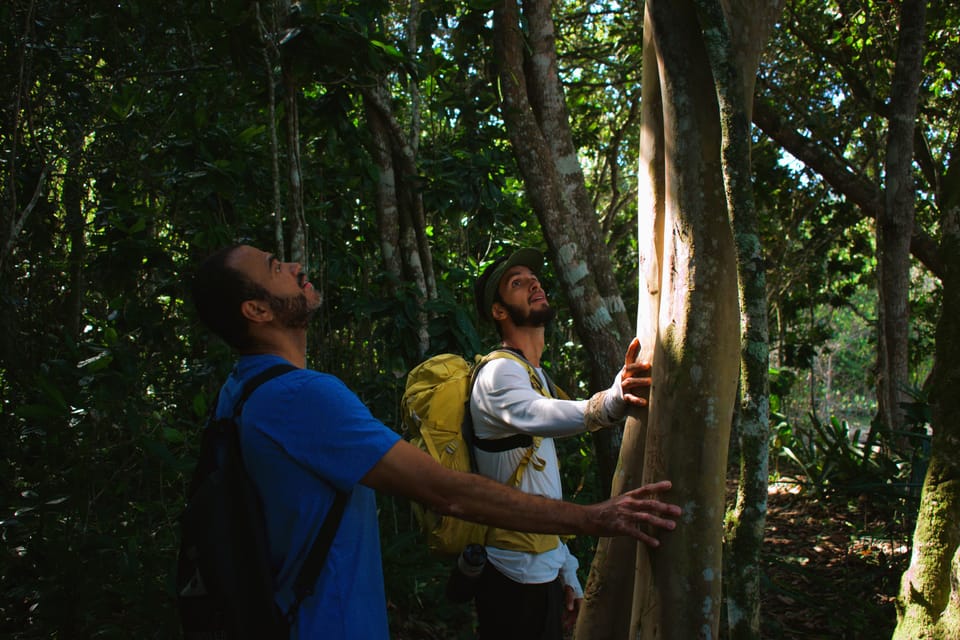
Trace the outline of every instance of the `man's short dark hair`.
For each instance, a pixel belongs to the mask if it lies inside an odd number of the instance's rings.
[[[228,264],[233,253],[240,245],[234,244],[218,251],[204,260],[198,270],[192,286],[192,296],[198,315],[202,322],[234,349],[241,350],[251,345],[247,321],[241,312],[241,305],[244,301],[256,299],[266,299],[269,293],[241,272]]]

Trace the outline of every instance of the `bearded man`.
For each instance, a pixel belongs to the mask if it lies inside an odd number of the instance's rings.
[[[289,639],[388,640],[389,633],[380,548],[375,490],[410,498],[442,514],[516,530],[597,535],[627,535],[653,546],[659,544],[648,528],[673,529],[681,510],[654,497],[672,486],[666,481],[654,483],[594,505],[579,505],[527,494],[486,478],[447,469],[379,421],[347,386],[335,376],[307,368],[307,326],[322,301],[299,263],[281,261],[272,254],[248,245],[231,245],[202,262],[192,287],[199,318],[239,353],[234,370],[221,388],[215,418],[231,416],[247,382],[276,365],[294,365],[293,369],[260,385],[247,399],[237,420],[243,461],[263,505],[276,604],[290,619]],[[338,492],[347,495],[345,508],[321,573],[298,608],[294,607],[294,582]],[[250,630],[234,630],[236,637],[248,637]]]
[[[515,356],[490,359],[474,376],[470,405],[476,461],[480,473],[500,482],[516,486],[525,493],[563,499],[554,438],[618,425],[625,416],[628,405],[645,406],[650,383],[649,364],[636,362],[640,344],[635,338],[627,349],[624,366],[609,389],[586,400],[571,400],[553,385],[539,364],[545,343],[545,329],[555,315],[538,275],[544,266],[541,252],[526,247],[487,266],[474,285],[475,300],[480,318],[494,323],[502,342],[500,348]],[[475,594],[480,640],[561,640],[575,621],[584,594],[577,576],[578,562],[558,536],[493,529],[486,540],[487,561]]]

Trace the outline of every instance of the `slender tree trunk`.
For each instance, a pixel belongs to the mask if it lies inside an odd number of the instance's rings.
[[[926,4],[926,0],[905,0],[902,4],[897,59],[891,91],[888,139],[886,153],[885,198],[877,226],[879,312],[879,333],[878,348],[880,371],[878,378],[878,411],[881,423],[889,433],[901,433],[904,428],[904,415],[899,403],[908,400],[905,390],[909,380],[908,342],[909,330],[910,240],[913,228],[915,191],[913,177],[913,154],[914,125],[922,68]]]
[[[274,244],[279,257],[283,259],[285,248],[283,222],[282,182],[280,168],[280,148],[277,130],[276,91],[276,80],[274,70],[280,58],[275,42],[275,35],[278,30],[276,16],[276,2],[269,3],[271,8],[269,25],[262,20],[261,6],[258,1],[255,6],[262,51],[267,91],[267,110],[268,118],[267,129],[269,134],[271,166],[271,179],[273,200]]]
[[[288,207],[290,231],[290,260],[302,264],[309,272],[309,255],[307,251],[307,229],[304,206],[302,169],[300,147],[299,103],[298,99],[300,88],[291,70],[285,68],[283,74],[285,93],[285,107],[287,142],[287,178],[289,207]]]
[[[381,247],[385,269],[393,283],[390,287],[391,294],[398,290],[396,285],[406,280],[413,282],[419,292],[416,331],[418,342],[416,357],[422,357],[429,349],[429,316],[425,310],[425,303],[437,297],[422,200],[417,184],[416,163],[413,149],[391,110],[386,87],[382,84],[362,92],[371,133],[371,152],[380,173],[377,185],[377,213]]]
[[[494,9],[494,49],[502,98],[501,109],[511,143],[531,201],[543,229],[552,263],[570,303],[576,329],[587,355],[590,374],[589,387],[593,391],[607,387],[613,375],[621,366],[629,334],[629,321],[610,266],[609,253],[601,238],[599,221],[589,200],[570,131],[563,93],[557,70],[552,19],[549,12],[550,3],[540,0],[525,1],[522,21],[517,0],[507,0]],[[610,486],[619,446],[619,432],[604,430],[594,434],[598,457],[598,469],[602,486]]]
[[[391,295],[396,293],[397,285],[403,280],[403,272],[400,247],[400,217],[396,191],[396,179],[389,138],[383,118],[377,110],[368,105],[365,110],[370,133],[370,147],[371,155],[378,170],[378,176],[376,186],[376,212],[381,254],[388,282],[393,283],[389,291]]]
[[[648,358],[655,353],[657,319],[659,315],[661,274],[665,209],[663,117],[656,49],[652,37],[653,30],[646,14],[643,29],[643,50],[640,152],[638,172],[638,254],[639,289],[637,317],[637,335]],[[585,589],[584,602],[577,620],[576,633],[577,640],[621,640],[629,637],[636,570],[637,543],[628,537],[600,538]],[[619,458],[611,488],[611,495],[618,495],[642,484],[648,414],[647,410],[633,412],[626,422]]]
[[[582,238],[586,261],[595,280],[602,299],[612,319],[617,338],[622,342],[630,339],[630,324],[614,273],[609,251],[601,234],[596,211],[589,196],[573,139],[565,97],[559,75],[550,0],[525,0],[522,4],[524,22],[528,29],[527,46],[529,54],[525,59],[527,89],[531,105],[542,130],[546,133],[545,140],[549,148],[564,201],[567,205],[570,215],[579,219],[582,228],[595,228],[594,232],[588,234]]]
[[[736,503],[726,521],[724,579],[728,634],[732,640],[760,639],[760,553],[764,537],[769,469],[769,337],[764,256],[760,241],[760,226],[754,203],[751,180],[751,136],[752,94],[760,54],[782,6],[777,2],[766,5],[750,2],[728,3],[726,16],[718,0],[698,0],[701,27],[713,36],[705,39],[717,89],[723,138],[722,157],[727,203],[735,233],[742,319],[741,352],[742,400],[738,411],[740,470]]]

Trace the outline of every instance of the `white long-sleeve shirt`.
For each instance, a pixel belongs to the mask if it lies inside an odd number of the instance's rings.
[[[496,439],[515,435],[519,433],[544,437],[536,454],[546,463],[541,471],[529,465],[522,476],[519,488],[524,492],[559,499],[563,497],[557,456],[553,438],[573,435],[586,431],[585,418],[588,400],[562,400],[546,398],[533,389],[527,369],[521,364],[509,358],[495,358],[479,369],[471,397],[470,408],[475,436],[484,439]],[[518,583],[535,584],[550,582],[560,575],[564,583],[574,589],[577,597],[582,597],[583,591],[576,574],[579,562],[562,542],[558,547],[545,553],[535,554],[488,547],[488,560],[503,574]],[[475,448],[479,473],[505,483],[509,481],[528,448],[521,447],[503,452],[488,452]],[[535,369],[547,389],[547,382],[541,369]]]

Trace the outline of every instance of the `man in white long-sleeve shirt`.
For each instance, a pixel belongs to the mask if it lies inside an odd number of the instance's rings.
[[[563,497],[554,438],[616,425],[624,418],[628,404],[643,406],[647,401],[639,395],[650,387],[649,364],[635,363],[640,344],[634,339],[627,351],[624,366],[609,389],[586,400],[571,400],[553,386],[540,366],[546,326],[555,316],[537,276],[543,265],[543,254],[533,249],[521,249],[489,266],[475,283],[475,299],[480,317],[495,322],[504,349],[517,357],[493,358],[477,371],[471,395],[470,408],[474,435],[473,444],[479,473],[502,482],[516,484],[523,492],[557,498]],[[575,620],[584,593],[576,575],[578,561],[558,537],[493,529],[486,541],[488,560],[476,596],[480,640],[560,640]]]

